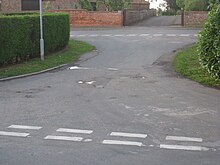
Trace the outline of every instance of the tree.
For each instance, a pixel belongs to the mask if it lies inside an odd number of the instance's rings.
[[[185,7],[185,0],[176,0],[176,3],[178,7],[184,9]]]
[[[131,0],[97,0],[97,7],[98,9],[100,5],[104,5],[108,11],[116,11],[125,9],[129,9],[131,6]]]
[[[209,4],[209,0],[176,0],[176,3],[178,7],[183,8],[186,10],[191,11],[203,11],[208,9]],[[213,1],[217,1],[215,0],[210,0]]]
[[[90,2],[88,1],[90,0],[80,0],[79,3],[82,9],[87,9],[85,10],[92,11],[93,9],[93,8]]]

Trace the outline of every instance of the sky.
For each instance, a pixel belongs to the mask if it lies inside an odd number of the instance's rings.
[[[153,8],[158,9],[156,8],[160,6],[159,5],[160,3],[164,3],[164,0],[153,0],[153,2],[150,1],[152,0],[149,0],[150,4],[150,8]]]

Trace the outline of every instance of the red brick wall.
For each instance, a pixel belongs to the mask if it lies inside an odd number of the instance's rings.
[[[208,17],[208,11],[185,11],[184,14],[184,26],[202,26],[204,24]]]
[[[70,14],[70,21],[71,27],[99,27],[103,26],[110,27],[119,27],[123,26],[123,13],[121,12],[105,12],[101,11],[91,12],[84,10],[60,10],[52,12],[66,12]]]

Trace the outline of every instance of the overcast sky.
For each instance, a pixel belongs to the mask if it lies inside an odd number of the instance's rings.
[[[151,0],[149,0],[150,4],[150,8],[154,8],[157,9],[157,6],[158,8],[160,3],[164,3],[164,0],[156,0],[158,1],[154,0],[153,1],[152,3]]]

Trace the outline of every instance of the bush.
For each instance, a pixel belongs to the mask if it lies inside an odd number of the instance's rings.
[[[168,9],[170,10],[162,11],[162,15],[165,16],[171,16],[176,15],[176,11],[173,9]]]
[[[207,11],[208,9],[208,4],[209,6],[208,0],[186,0],[185,3],[185,10],[190,11]]]
[[[198,49],[199,53],[200,61],[203,67],[207,69],[211,75],[217,78],[218,79],[220,79],[220,5],[215,5],[209,13],[209,17],[206,23],[205,24],[204,28],[200,34],[199,37],[199,45]]]
[[[25,13],[27,14],[22,13],[23,14],[4,14],[0,16],[0,65],[17,62],[19,61],[23,61],[30,58],[38,57],[40,53],[40,42],[39,44],[40,36],[39,13]],[[69,18],[68,14],[62,13],[44,13],[43,18],[44,39],[45,43],[45,55],[49,54],[49,53],[63,49],[68,43],[69,39],[70,29]]]

